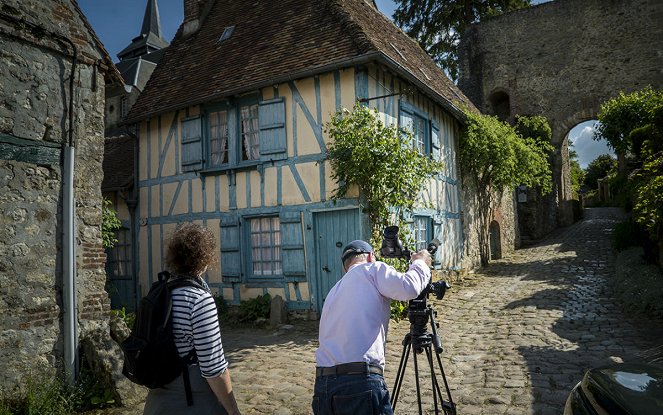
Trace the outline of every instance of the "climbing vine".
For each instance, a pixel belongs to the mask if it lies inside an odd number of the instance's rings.
[[[105,248],[111,248],[118,242],[114,232],[121,227],[121,223],[112,207],[112,202],[108,199],[104,198],[102,202],[102,243]]]
[[[332,167],[332,176],[338,184],[334,199],[344,198],[354,189],[358,189],[360,196],[364,202],[363,210],[369,217],[373,242],[378,244],[381,239],[381,231],[388,225],[402,225],[404,212],[411,211],[417,202],[418,196],[426,180],[442,169],[442,163],[434,160],[412,147],[412,133],[384,124],[380,119],[377,111],[357,103],[351,111],[344,108],[336,112],[325,127],[331,139],[327,152],[327,157]]]

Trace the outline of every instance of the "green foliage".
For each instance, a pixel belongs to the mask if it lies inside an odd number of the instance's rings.
[[[111,310],[111,316],[116,316],[122,319],[125,323],[129,329],[132,329],[134,325],[136,316],[135,313],[127,313],[125,307],[120,308],[122,309],[117,309]]]
[[[617,167],[617,160],[607,154],[599,156],[588,164],[587,168],[585,170],[585,179],[584,184],[591,189],[597,189],[598,187],[597,180],[603,178],[616,171]]]
[[[0,415],[69,415],[75,413],[82,413],[94,409],[105,408],[116,404],[115,394],[113,390],[102,384],[93,374],[86,362],[82,360],[81,368],[78,379],[73,386],[69,386],[61,376],[52,374],[50,370],[43,368],[29,374],[24,378],[22,387],[11,390],[0,390]]]
[[[249,322],[253,322],[261,318],[269,318],[271,307],[271,297],[269,293],[265,294],[252,299],[243,301],[240,302],[239,319],[240,321]]]
[[[368,108],[357,103],[351,112],[344,108],[338,111],[326,125],[331,141],[328,147],[327,157],[332,167],[332,176],[338,184],[334,199],[344,198],[355,185],[365,202],[364,212],[369,216],[372,228],[372,238],[377,240],[381,229],[388,225],[394,207],[399,209],[410,210],[415,205],[419,191],[426,180],[442,169],[442,164],[421,153],[411,146],[411,133],[400,131],[395,126],[387,126],[379,119],[377,110]]]
[[[395,321],[399,321],[407,316],[408,302],[395,300],[392,299],[390,306],[390,319]]]
[[[613,229],[612,244],[614,249],[620,252],[632,247],[641,247],[646,243],[647,237],[647,232],[640,226],[631,219],[626,221],[618,223]]]
[[[477,193],[476,198],[479,216],[478,225],[479,242],[482,264],[487,264],[489,256],[488,235],[488,227],[496,203],[506,189],[512,189],[521,184],[539,188],[542,194],[548,193],[552,186],[551,172],[548,159],[553,147],[545,140],[551,129],[545,126],[546,120],[540,117],[519,117],[518,122],[526,136],[520,135],[513,127],[493,116],[485,115],[465,110],[467,125],[460,143],[460,161],[462,170],[469,183],[473,185]]]
[[[628,248],[617,256],[616,265],[617,271],[615,276],[609,280],[617,300],[627,312],[634,314],[643,314],[650,317],[659,318],[663,317],[663,303],[661,299],[663,295],[663,274],[660,268],[646,262],[643,258],[643,250],[639,248]]]
[[[113,232],[121,227],[121,223],[112,207],[112,202],[108,199],[103,199],[102,204],[102,243],[105,248],[112,248],[117,241]]]
[[[579,193],[580,189],[585,179],[585,171],[581,167],[578,161],[578,157],[575,151],[571,150],[569,153],[570,173],[571,178],[571,182],[573,193],[573,197],[577,200]]]
[[[599,122],[594,134],[594,139],[598,140],[603,139],[607,140],[609,146],[618,154],[624,154],[635,149],[629,137],[633,130],[654,122],[654,109],[663,105],[663,91],[647,87],[642,90],[627,94],[620,92],[619,96],[602,103],[598,116]]]
[[[639,183],[637,190],[637,194],[634,211],[636,221],[644,226],[649,232],[653,240],[658,240],[663,234],[663,152],[659,152],[651,156],[646,159],[641,170],[637,173],[636,178]]]
[[[607,201],[607,205],[620,207],[629,212],[633,209],[633,202],[636,197],[636,189],[632,182],[626,174],[621,174],[614,171],[609,176],[609,185],[611,196],[611,200]]]
[[[394,13],[394,22],[419,44],[433,59],[437,64],[443,68],[452,79],[457,80],[458,76],[458,45],[461,36],[470,25],[483,19],[530,6],[531,0],[396,0],[397,8]]]

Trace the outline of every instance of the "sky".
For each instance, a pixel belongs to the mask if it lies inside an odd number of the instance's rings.
[[[115,62],[117,61],[117,53],[130,44],[132,39],[140,33],[147,0],[114,0],[110,1],[98,0],[78,0],[78,3],[98,36]],[[579,165],[583,168],[600,154],[614,154],[608,150],[605,141],[596,141],[592,139],[594,120],[580,124],[569,132],[569,139],[574,145],[574,150],[579,154]],[[183,18],[183,0],[158,0],[158,4],[163,35],[166,40],[171,41],[180,25]],[[397,5],[391,0],[376,0],[377,4],[380,11],[390,18]],[[533,5],[542,3],[549,0],[532,0]]]
[[[572,150],[575,150],[578,155],[578,161],[581,168],[585,169],[589,163],[601,155],[608,154],[614,158],[615,156],[614,152],[608,148],[606,140],[597,141],[593,139],[594,131],[594,124],[598,121],[594,120],[590,120],[579,124],[569,131],[569,139],[573,146]]]

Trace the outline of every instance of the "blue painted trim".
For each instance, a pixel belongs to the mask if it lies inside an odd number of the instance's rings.
[[[302,297],[300,288],[298,283],[295,283],[294,286],[296,297],[297,301],[302,301]]]
[[[290,295],[289,284],[288,282],[285,282],[283,286],[285,299],[286,303],[291,301]],[[296,282],[293,284],[297,284]]]
[[[327,200],[326,195],[326,173],[325,162],[320,162],[319,165],[320,187],[320,200],[323,201]]]
[[[229,208],[232,209],[237,209],[237,204],[236,197],[237,199],[236,184],[236,179],[235,174],[231,172],[228,176],[228,184]]]
[[[305,186],[296,168],[296,166],[291,164],[289,166],[293,176],[301,192],[303,197],[306,202],[310,202],[311,200],[310,195],[309,195]]]
[[[251,175],[252,174],[249,173],[245,174],[246,179],[245,182],[245,202],[247,207],[251,207]]]
[[[192,200],[193,194],[192,183],[192,179],[189,179],[188,182],[188,193],[188,212],[192,212],[193,210]]]
[[[214,178],[214,182],[215,202],[215,209],[216,211],[220,211],[220,181],[219,176],[215,176]]]
[[[206,182],[208,181],[201,177],[201,184],[202,204],[202,211],[205,212],[207,211],[207,197],[206,192],[207,194],[207,189]]]
[[[167,136],[166,141],[163,148],[161,146],[161,133],[159,133],[159,143],[160,155],[158,171],[157,177],[161,177],[164,164],[165,164],[168,148],[169,148],[173,137],[177,135],[177,131],[179,115],[179,111],[180,110],[176,111]],[[180,165],[177,146],[175,147],[176,155],[175,159],[177,167],[177,173],[179,173],[179,169]],[[161,132],[161,117],[159,117],[159,128]]]
[[[259,169],[258,172],[260,176],[260,206],[263,207],[265,206],[265,173],[264,169]]]
[[[179,196],[181,190],[182,182],[181,180],[180,182],[178,182],[176,190],[168,210],[168,215],[171,216],[173,215],[173,211],[177,200]],[[163,191],[162,190],[160,197],[162,197],[163,193]],[[160,216],[163,216],[163,212],[161,212]]]
[[[288,84],[291,89],[293,97],[293,101],[297,102],[302,111],[307,119],[317,141],[319,145],[320,150],[321,154],[326,152],[326,147],[322,135],[322,127],[314,118],[307,106],[298,90],[294,84],[291,80]]]
[[[318,134],[321,138],[323,134],[322,127],[322,109],[321,98],[320,81],[319,76],[315,76],[314,79],[315,96],[316,104],[316,115],[317,119],[316,120],[317,129],[315,132],[317,138]],[[323,146],[321,146],[321,149],[326,149],[326,146],[324,146],[324,140],[323,142]]]
[[[280,165],[277,169],[277,205],[281,206],[282,204],[282,168]]]
[[[294,98],[291,103],[292,123],[293,149],[293,156],[296,158],[298,155],[298,135],[297,130],[298,132],[297,124],[298,126],[297,107],[297,103]]]
[[[162,144],[162,118],[160,114],[158,117],[157,115],[157,140],[158,144],[157,151],[158,160],[157,161],[157,177],[161,177],[161,160],[162,154],[161,156]]]
[[[348,209],[358,207],[356,199],[343,199],[345,200],[330,201],[302,204],[290,206],[274,206],[266,207],[244,208],[239,210],[242,217],[278,214],[280,212],[300,212],[304,211],[306,213]],[[149,224],[153,225],[162,224],[177,224],[183,222],[210,220],[218,220],[220,212],[199,212],[195,213],[176,214],[150,218]]]
[[[151,132],[151,125],[152,121],[153,120],[149,119],[146,124],[147,136],[147,155],[146,153],[147,159],[147,178],[151,180],[151,146],[152,148],[151,139],[152,141]]]
[[[335,107],[336,111],[340,110],[342,105],[341,85],[340,74],[339,70],[335,70],[333,73],[334,81],[335,103]]]

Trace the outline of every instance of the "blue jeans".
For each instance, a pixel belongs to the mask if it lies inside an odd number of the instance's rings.
[[[320,376],[316,378],[312,406],[314,415],[393,415],[388,390],[383,376],[376,374],[350,374],[352,375]]]

